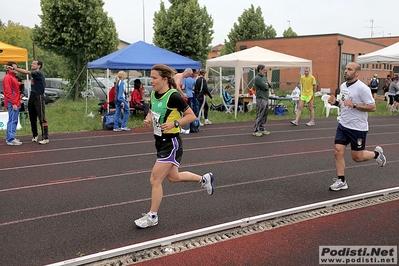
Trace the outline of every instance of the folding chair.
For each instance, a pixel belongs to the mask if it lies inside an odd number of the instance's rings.
[[[222,96],[223,106],[225,107],[226,111],[226,113],[233,113],[235,105],[230,105],[226,104],[225,98],[224,95],[225,91],[223,91]]]
[[[330,113],[331,109],[336,109],[337,111],[338,117],[340,114],[340,107],[338,106],[332,105],[329,103],[328,102],[329,97],[331,96],[326,94],[321,97],[321,98],[324,103],[323,113],[325,108],[326,112],[326,117],[328,117]]]

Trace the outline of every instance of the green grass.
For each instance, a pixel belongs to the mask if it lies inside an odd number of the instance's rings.
[[[89,99],[88,104],[88,113],[92,112],[95,118],[91,118],[86,115],[86,103],[83,99],[77,102],[60,100],[54,104],[46,106],[46,115],[49,125],[49,133],[64,132],[73,132],[91,130],[102,130],[101,116],[98,112],[98,100],[94,99]],[[226,114],[225,112],[209,111],[209,119],[214,123],[238,122],[249,121],[254,121],[255,117],[255,109],[250,112],[237,114],[237,119],[234,118],[234,114]],[[281,104],[287,104],[288,110],[285,116],[278,116],[269,112],[268,120],[294,119],[295,115],[291,103],[282,101]],[[143,127],[143,114],[141,113],[135,115],[131,115],[128,122],[128,126],[132,128],[139,127]],[[371,116],[390,116],[386,109],[386,101],[377,101],[377,111],[369,114]],[[316,97],[314,103],[315,107],[315,117],[326,117],[323,113],[323,103],[320,97]],[[26,135],[31,135],[30,123],[27,121],[26,125],[22,125],[23,128],[17,132],[17,136]],[[305,107],[300,118],[305,120],[311,117],[309,110]],[[221,103],[221,99],[217,95],[214,100],[214,104]],[[5,130],[0,130],[0,136],[6,136]],[[329,117],[337,117],[335,109]],[[41,133],[39,128],[39,135]]]

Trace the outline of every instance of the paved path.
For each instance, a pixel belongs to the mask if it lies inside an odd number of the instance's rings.
[[[77,133],[51,134],[51,144],[43,146],[30,142],[30,136],[20,137],[24,144],[17,147],[6,146],[3,138],[0,144],[0,256],[4,265],[43,265],[146,241],[257,215],[350,195],[398,186],[399,141],[397,141],[399,120],[397,116],[369,118],[371,127],[368,137],[367,148],[374,149],[375,145],[382,145],[389,161],[383,169],[371,161],[359,164],[352,162],[347,154],[347,174],[349,190],[331,193],[327,189],[335,175],[332,150],[336,121],[334,117],[318,119],[316,127],[306,127],[303,120],[298,127],[291,126],[288,120],[269,121],[267,129],[271,131],[272,135],[259,138],[251,136],[252,123],[239,123],[217,124],[203,127],[200,133],[183,136],[184,152],[181,170],[190,170],[201,174],[211,170],[215,175],[215,195],[209,196],[195,183],[170,184],[164,181],[164,197],[159,214],[159,226],[139,231],[133,224],[133,220],[149,209],[150,203],[149,175],[155,159],[154,141],[150,129],[135,129],[130,132],[90,131]],[[371,226],[379,226],[369,219]]]

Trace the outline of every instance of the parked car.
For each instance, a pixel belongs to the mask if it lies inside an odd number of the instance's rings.
[[[114,80],[112,79],[110,79],[98,77],[99,78],[91,79],[90,82],[90,87],[94,94],[94,96],[98,97],[101,101],[106,101],[107,95],[107,91],[109,91],[114,85]]]
[[[46,104],[54,102],[62,97],[63,94],[67,88],[68,82],[60,78],[45,78],[45,81],[46,85],[44,98]]]

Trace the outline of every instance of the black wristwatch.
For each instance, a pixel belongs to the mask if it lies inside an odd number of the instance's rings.
[[[357,104],[355,102],[353,105],[353,108],[356,108]]]
[[[176,119],[174,122],[174,125],[177,129],[180,125],[180,124]]]

